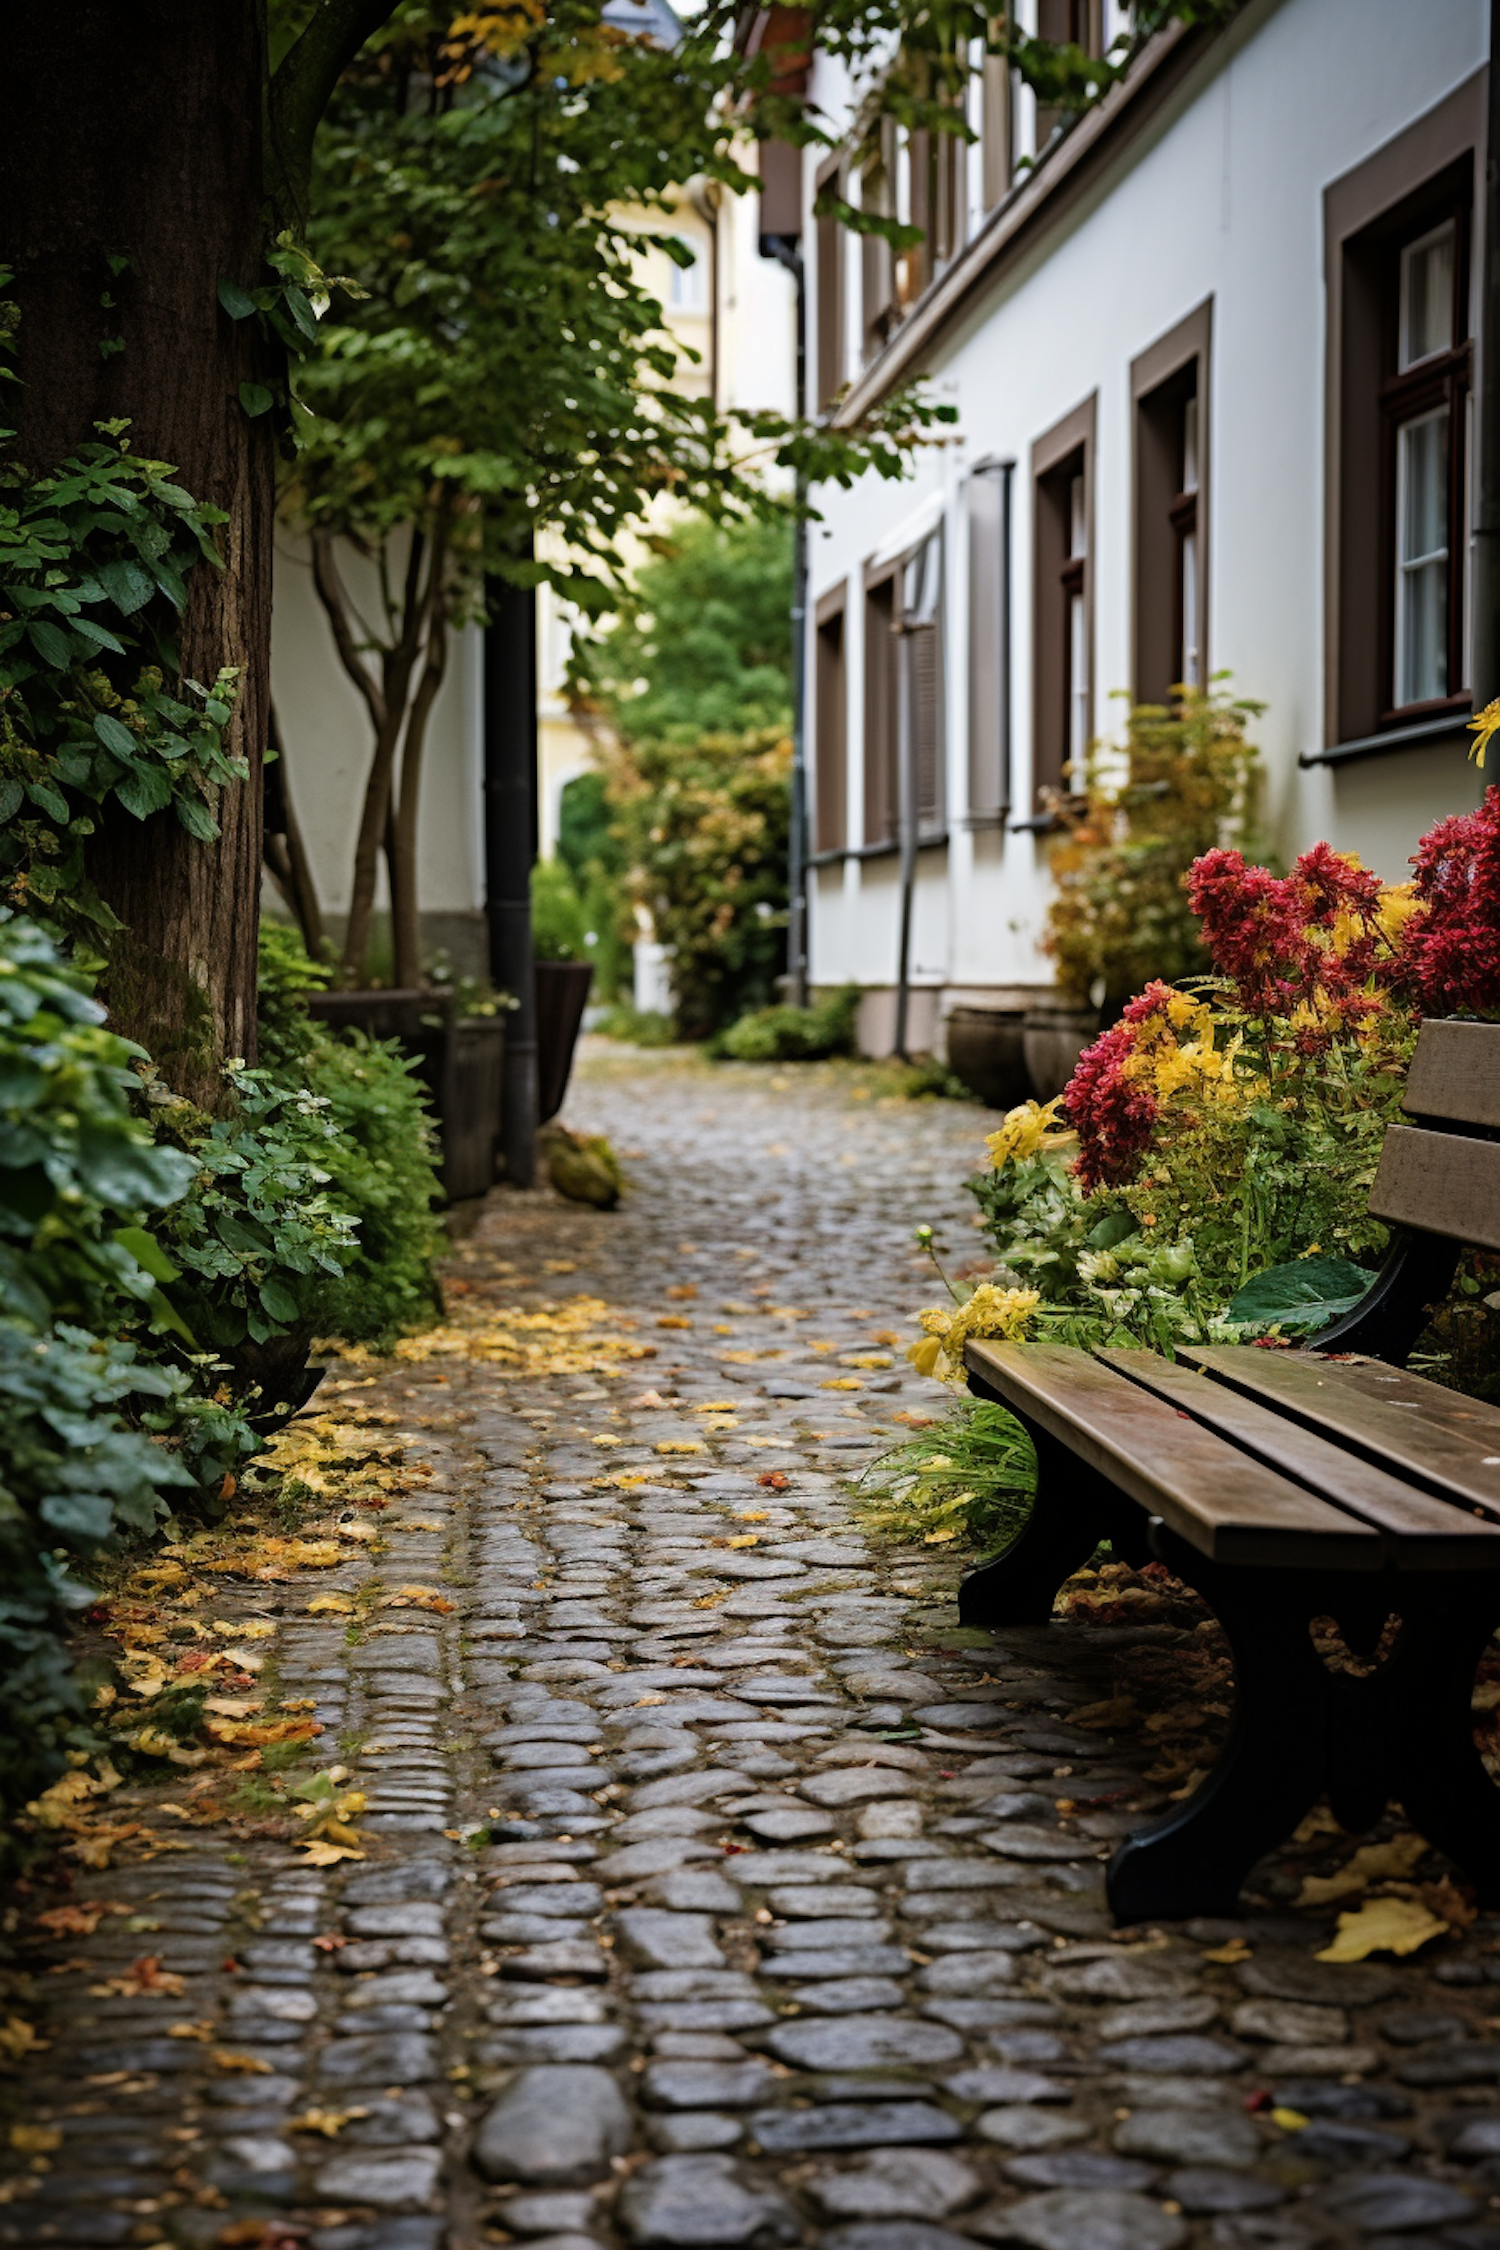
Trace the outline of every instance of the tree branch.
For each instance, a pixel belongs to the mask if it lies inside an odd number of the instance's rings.
[[[316,529],[311,536],[314,585],[330,622],[339,660],[364,700],[377,734],[386,724],[386,701],[360,654],[349,621],[350,603],[334,559],[332,535]]]
[[[368,38],[395,14],[397,0],[320,0],[311,20],[271,75],[267,98],[265,165],[267,182],[281,218],[301,232],[307,223],[313,140],[338,78]]]

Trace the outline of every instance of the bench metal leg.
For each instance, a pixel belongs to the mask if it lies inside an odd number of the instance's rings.
[[[1162,1561],[1214,1608],[1231,1646],[1236,1700],[1228,1741],[1212,1773],[1185,1805],[1126,1840],[1107,1874],[1110,1904],[1121,1923],[1236,1912],[1242,1883],[1257,1860],[1285,1840],[1325,1792],[1341,1825],[1355,1833],[1374,1824],[1389,1802],[1400,1802],[1411,1825],[1474,1882],[1485,1904],[1500,1903],[1500,1796],[1474,1746],[1470,1708],[1476,1666],[1500,1619],[1500,1590],[1483,1579],[1411,1574],[1358,1582],[1325,1574],[1216,1566],[1158,1525],[1152,1539]],[[1401,1618],[1401,1630],[1388,1660],[1366,1676],[1331,1673],[1312,1644],[1311,1620],[1328,1614],[1339,1620],[1351,1649],[1373,1650],[1388,1612]]]
[[[1099,1545],[1118,1525],[1122,1504],[1111,1486],[1071,1452],[1031,1424],[1026,1425],[1036,1448],[1038,1472],[1036,1500],[1027,1526],[1000,1558],[968,1573],[961,1582],[958,1599],[960,1620],[965,1626],[992,1627],[1045,1623],[1051,1616],[1056,1595],[1069,1576],[1086,1564]]]
[[[1390,1795],[1402,1805],[1412,1827],[1447,1856],[1475,1886],[1483,1908],[1500,1906],[1500,1792],[1487,1772],[1474,1741],[1471,1705],[1476,1668],[1500,1619],[1500,1593],[1481,1581],[1443,1579],[1421,1588],[1421,1606],[1406,1612],[1404,1633],[1392,1664]]]
[[[1214,1770],[1186,1803],[1125,1841],[1111,1862],[1106,1883],[1112,1911],[1121,1923],[1235,1914],[1244,1878],[1255,1862],[1289,1835],[1325,1787],[1327,1673],[1308,1635],[1306,1604],[1278,1599],[1277,1582],[1294,1574],[1217,1568],[1182,1542],[1159,1530],[1153,1544],[1172,1573],[1204,1594],[1221,1621],[1232,1650],[1236,1699],[1228,1740]]]

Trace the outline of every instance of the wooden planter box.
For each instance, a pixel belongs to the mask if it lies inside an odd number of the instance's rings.
[[[307,994],[308,1013],[335,1029],[357,1029],[376,1039],[395,1040],[414,1061],[439,1124],[442,1186],[450,1202],[484,1194],[493,1183],[500,1114],[504,1019],[455,1017],[449,994],[418,988]]]

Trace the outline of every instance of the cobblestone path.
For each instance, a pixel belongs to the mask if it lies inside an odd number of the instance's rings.
[[[961,2249],[973,2242],[1062,2250],[1172,2250],[1184,2245],[1500,2250],[1496,1925],[1483,1922],[1403,1963],[1321,1964],[1335,1911],[1292,1913],[1297,1854],[1267,1863],[1246,1920],[1114,1934],[1102,1906],[1102,1858],[1162,1795],[1151,1730],[1101,1731],[1097,1707],[1214,1628],[1136,1587],[1115,1616],[982,1639],[954,1628],[951,1560],[870,1550],[848,1482],[934,1392],[908,1373],[892,1340],[929,1294],[909,1233],[924,1218],[967,1240],[960,1179],[979,1154],[981,1112],[853,1098],[851,1074],[705,1070],[668,1057],[591,1065],[569,1109],[627,1150],[636,1188],[622,1213],[601,1216],[538,1195],[492,1197],[454,1263],[461,1285],[538,1302],[586,1290],[633,1314],[658,1355],[615,1380],[562,1376],[526,1390],[485,1366],[439,1359],[337,1378],[395,1417],[434,1472],[420,1504],[393,1510],[381,1571],[445,1586],[453,1615],[384,1620],[359,1639],[282,1587],[226,1586],[224,1618],[272,1620],[282,1692],[305,1695],[368,1795],[363,1862],[310,1871],[284,1843],[190,1834],[189,1849],[81,1879],[75,1890],[129,1910],[23,1960],[45,2048],[14,2056],[6,2097],[19,2127],[0,2240],[31,2244],[458,2250],[509,2240],[539,2250]],[[172,1983],[163,1993],[128,1971],[148,1947]],[[374,1563],[356,1556],[330,1582],[355,1592]]]

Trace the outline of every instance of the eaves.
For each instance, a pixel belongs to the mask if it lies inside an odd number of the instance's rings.
[[[1150,128],[1220,30],[1176,22],[1149,40],[1127,75],[1064,136],[988,216],[975,237],[925,293],[879,355],[860,373],[828,419],[834,428],[854,425],[895,388],[919,374],[933,348],[970,312],[978,296],[1093,190],[1101,173]]]

